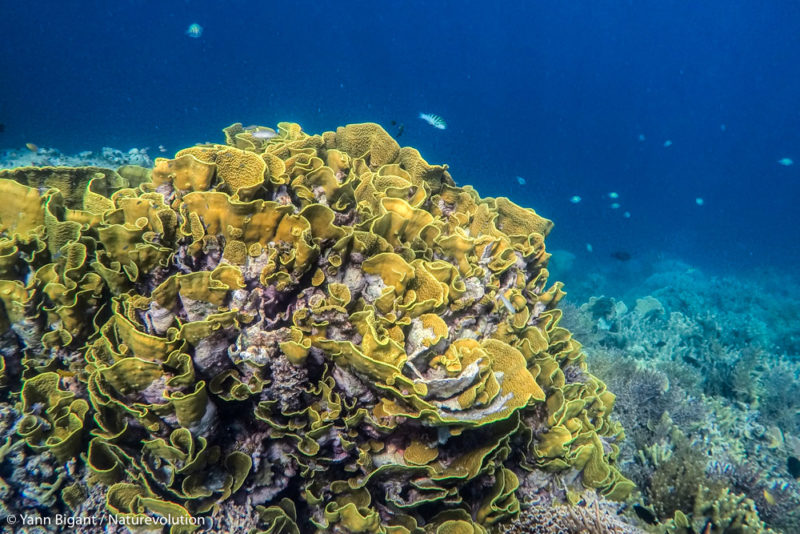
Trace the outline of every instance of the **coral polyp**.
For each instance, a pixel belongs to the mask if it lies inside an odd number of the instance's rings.
[[[320,135],[307,135],[297,124],[281,123],[275,136],[261,136],[237,123],[225,129],[226,144],[189,147],[170,159],[158,158],[153,168],[23,168],[0,172],[0,192],[10,200],[0,205],[0,319],[5,395],[18,403],[20,417],[9,440],[71,468],[58,481],[59,503],[78,511],[96,505],[90,495],[102,491],[105,509],[119,517],[223,515],[236,508],[244,525],[265,532],[481,533],[518,515],[521,494],[593,488],[610,499],[624,499],[634,486],[614,466],[623,429],[609,418],[615,396],[587,370],[580,344],[560,324],[561,283],[548,284],[546,240],[552,222],[504,198],[481,198],[473,188],[456,186],[446,167],[428,164],[414,148],[402,148],[377,124],[354,124]],[[173,525],[173,532],[191,532],[195,525]]]

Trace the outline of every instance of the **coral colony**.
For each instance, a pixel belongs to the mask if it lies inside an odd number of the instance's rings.
[[[172,159],[157,158],[153,170],[129,165],[118,169],[32,167],[1,171],[0,192],[13,201],[0,204],[0,291],[5,387],[17,393],[22,419],[7,448],[24,447],[27,454],[47,455],[60,472],[47,497],[78,510],[97,486],[102,489],[105,510],[120,516],[209,514],[230,502],[251,506],[258,530],[296,533],[299,511],[321,532],[481,532],[518,514],[520,493],[541,491],[543,476],[562,475],[563,492],[593,488],[613,499],[625,498],[634,487],[614,466],[623,429],[607,419],[615,397],[586,370],[581,346],[559,325],[561,284],[548,285],[544,239],[553,223],[503,198],[482,198],[470,187],[456,187],[445,167],[427,164],[414,148],[401,148],[378,124],[355,124],[311,137],[294,124],[281,123],[275,137],[236,124],[226,129],[227,145],[202,145],[182,150]]]

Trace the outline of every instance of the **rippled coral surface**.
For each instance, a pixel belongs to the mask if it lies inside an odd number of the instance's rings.
[[[0,172],[0,227],[0,322],[5,395],[19,413],[7,426],[7,446],[47,456],[61,471],[48,496],[58,495],[60,505],[79,510],[101,487],[107,510],[121,517],[211,515],[224,523],[235,508],[243,525],[265,532],[485,532],[518,515],[521,496],[560,492],[570,497],[589,487],[610,498],[624,498],[634,486],[615,467],[622,428],[608,418],[615,398],[586,368],[581,347],[560,324],[561,284],[549,284],[544,240],[553,223],[503,198],[481,198],[470,186],[456,187],[445,166],[429,165],[414,148],[401,148],[378,124],[356,124],[319,135],[306,135],[297,124],[281,123],[274,138],[236,124],[226,129],[225,145],[197,145],[156,161],[153,168],[23,168]],[[15,506],[52,506],[35,500]],[[192,525],[179,525],[173,532],[192,531]]]

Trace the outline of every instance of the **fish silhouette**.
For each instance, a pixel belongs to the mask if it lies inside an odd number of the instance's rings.
[[[395,120],[391,120],[391,126],[395,128],[396,130],[394,137],[396,138],[401,137],[403,133],[405,128],[403,123],[399,123]]]

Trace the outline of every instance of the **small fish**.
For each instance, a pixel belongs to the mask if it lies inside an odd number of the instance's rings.
[[[695,367],[700,367],[700,361],[696,358],[690,355],[686,354],[682,358],[685,362]]]
[[[637,516],[649,524],[654,525],[658,523],[658,519],[654,513],[648,509],[640,505],[634,505],[633,509]]]
[[[268,129],[258,130],[251,133],[252,137],[262,140],[269,140],[279,135],[275,131]]]
[[[666,140],[663,145],[666,149],[667,148],[671,146],[672,146],[673,142],[670,140]]]
[[[644,142],[646,139],[645,135],[643,134],[639,134],[638,139],[640,142]]]
[[[621,205],[620,204],[615,202],[616,203],[612,203],[610,206],[611,209],[619,209]]]
[[[188,28],[185,33],[188,36],[196,39],[201,37],[203,32],[203,27],[197,23],[192,23]]]
[[[498,293],[498,298],[503,304],[509,313],[514,314],[516,314],[516,310],[509,300],[504,294],[500,293]]]
[[[575,195],[570,198],[570,202],[574,204],[581,202],[581,197],[577,195]]]
[[[616,251],[609,255],[613,258],[623,262],[629,261],[631,258],[631,254],[625,251]]]
[[[520,176],[516,176],[517,182],[521,185],[526,185],[526,179]]]
[[[4,129],[5,127],[3,123],[0,123],[0,133],[4,132]]]
[[[700,197],[697,197],[695,200],[696,204],[699,206],[705,205],[704,204],[704,199]]]
[[[245,133],[251,134],[255,139],[266,140],[272,139],[278,135],[276,131],[271,128],[260,126],[255,125],[251,125],[244,128]]]
[[[720,125],[720,130],[723,132],[725,132],[727,128],[725,124],[724,123]]]
[[[396,132],[394,136],[396,138],[402,136],[402,135],[404,131],[404,124],[400,123],[399,123],[395,120],[391,120],[391,125],[396,128]]]
[[[159,145],[158,148],[161,153],[165,153],[167,151],[166,147],[162,144],[163,145]]]
[[[763,489],[763,494],[766,501],[769,505],[774,505],[776,504],[776,500],[772,493],[767,490],[768,489]]]
[[[593,253],[593,248],[591,244],[589,243],[587,243],[586,246],[586,250],[591,253],[592,251]]]
[[[631,217],[631,213],[629,211],[625,211],[623,215],[625,218],[629,218]]]
[[[433,114],[424,113],[420,113],[419,118],[425,121],[432,126],[438,129],[442,130],[446,129],[446,123],[443,118],[437,115]]]
[[[616,192],[611,192],[609,193],[608,194],[609,198],[615,199],[619,198],[619,194]]]
[[[25,145],[27,149],[31,151],[32,152],[37,153],[39,149],[39,148],[36,144],[30,143],[26,143]]]
[[[785,157],[777,161],[779,164],[785,166],[790,166],[794,163],[792,159],[787,157]]]
[[[793,456],[789,456],[787,460],[787,469],[790,475],[796,479],[800,476],[800,460]]]

